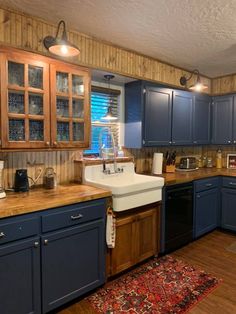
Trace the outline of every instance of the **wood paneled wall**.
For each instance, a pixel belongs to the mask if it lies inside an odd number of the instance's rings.
[[[227,76],[215,78],[212,79],[212,95],[221,95],[225,94],[234,93],[236,92],[236,74],[232,74]]]
[[[4,170],[3,174],[4,182],[4,187],[5,189],[14,187],[14,177],[16,169],[28,169],[28,175],[33,178],[36,178],[41,167],[43,171],[48,167],[53,167],[56,173],[57,181],[58,184],[65,183],[74,182],[74,159],[80,159],[82,155],[82,151],[54,151],[52,152],[22,152],[0,153],[0,160],[4,160]],[[42,175],[36,185],[41,185],[43,182],[43,175]],[[30,179],[30,184],[32,183]]]
[[[79,56],[73,60],[73,63],[93,68],[105,70],[127,76],[149,80],[174,86],[180,87],[179,80],[182,75],[190,73],[177,67],[164,63],[160,61],[129,50],[107,43],[74,31],[68,32],[69,40],[80,48],[81,52]],[[49,55],[43,44],[43,38],[48,35],[55,36],[57,26],[42,20],[24,14],[0,8],[0,43],[7,44],[23,49]],[[209,86],[209,93],[211,90],[211,79],[202,76],[202,80]]]

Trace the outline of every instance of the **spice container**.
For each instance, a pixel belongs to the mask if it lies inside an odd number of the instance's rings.
[[[222,167],[222,153],[220,149],[217,150],[216,159],[216,168],[221,169]]]

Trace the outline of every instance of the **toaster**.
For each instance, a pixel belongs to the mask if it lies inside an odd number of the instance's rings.
[[[197,162],[195,157],[184,157],[180,159],[179,169],[196,169],[197,167]]]

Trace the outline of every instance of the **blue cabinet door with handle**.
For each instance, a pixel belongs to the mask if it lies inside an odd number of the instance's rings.
[[[234,96],[230,95],[231,96],[221,96],[215,97],[213,98],[212,109],[212,143],[215,144],[232,144],[233,142],[232,135],[233,137],[233,112],[234,100]]]
[[[105,258],[104,219],[100,219],[94,221],[82,224],[74,227],[56,231],[45,234],[42,238],[42,294],[43,312],[45,313],[52,310],[61,305],[97,287],[105,282]]]
[[[218,192],[218,188],[213,188],[215,189],[210,189],[208,190],[195,193],[194,207],[195,215],[194,233],[195,237],[196,238],[208,232],[213,230],[217,227],[218,223],[219,215],[219,209],[218,202],[219,204]]]
[[[12,242],[0,246],[0,314],[41,314],[40,273],[40,242],[38,237],[30,239]]]
[[[222,217],[221,224],[222,228],[233,231],[236,231],[236,189],[234,185],[233,187],[235,188],[222,188],[222,194],[221,192],[222,198]],[[236,182],[231,182],[234,183]]]
[[[210,142],[210,117],[211,111],[210,113],[211,105],[211,97],[207,96],[208,95],[195,94],[193,98],[193,144],[197,145],[202,144],[209,144]]]
[[[148,146],[167,145],[171,144],[171,122],[172,100],[172,90],[165,88],[150,87],[146,87],[145,94],[145,101],[144,116],[145,116],[143,128],[144,140],[144,146]]]
[[[193,139],[192,138],[192,120],[193,100],[192,93],[183,91],[174,91],[173,94],[172,120],[172,144],[175,145],[187,145],[192,144]]]

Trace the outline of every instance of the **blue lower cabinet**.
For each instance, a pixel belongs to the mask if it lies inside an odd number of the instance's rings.
[[[36,314],[41,313],[40,274],[40,244],[39,238],[33,238],[21,241],[16,241],[9,244],[0,245],[0,314]]]
[[[97,287],[105,282],[105,270],[104,219],[84,224],[71,228],[49,233],[42,237],[42,295],[43,313],[50,311],[83,294]]]
[[[195,216],[194,223],[195,221],[194,230],[194,237],[196,238],[208,232],[213,230],[217,227],[219,219],[219,207],[218,188],[213,188],[215,189],[212,189],[195,193],[195,200],[194,204]]]
[[[236,231],[236,189],[223,188],[222,191],[221,196],[222,194],[222,212],[221,227],[228,230],[235,231]]]

